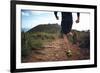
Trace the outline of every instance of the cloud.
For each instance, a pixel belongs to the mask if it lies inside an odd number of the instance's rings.
[[[24,16],[28,16],[31,15],[27,12],[22,12],[22,15]]]
[[[47,14],[51,14],[51,12],[41,11],[32,11],[30,12],[34,15],[42,15]]]

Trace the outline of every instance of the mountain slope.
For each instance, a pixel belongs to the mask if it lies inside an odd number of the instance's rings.
[[[60,31],[60,25],[56,24],[41,24],[29,30],[28,32],[44,32],[51,33],[55,33]]]
[[[22,32],[21,40],[22,42],[21,41],[21,46],[22,60],[20,61],[25,62],[33,62],[50,61],[62,61],[67,60],[65,61],[70,60],[85,60],[90,58],[90,31],[82,31],[72,30],[72,35],[68,35],[69,44],[68,42],[67,46],[64,42],[63,37],[61,37],[61,33],[60,32],[61,28],[60,25],[56,24],[41,24],[33,28],[26,32]],[[69,49],[71,50],[71,56],[68,55]],[[69,48],[68,49],[68,44],[71,47]]]

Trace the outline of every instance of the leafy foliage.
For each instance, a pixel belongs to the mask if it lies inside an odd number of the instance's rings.
[[[39,25],[33,28],[27,32],[22,32],[21,35],[21,49],[22,47],[21,51],[22,50],[21,54],[22,52],[22,57],[26,57],[32,50],[37,51],[42,48],[44,43],[47,42],[49,42],[55,39],[57,35],[58,30],[61,30],[59,29],[60,27],[56,24],[51,24],[53,25],[50,24],[48,25]]]
[[[69,35],[68,37],[70,41],[74,44],[78,44],[80,48],[90,48],[90,31],[89,30],[87,31],[79,31],[74,30],[70,31],[73,33],[73,36]]]

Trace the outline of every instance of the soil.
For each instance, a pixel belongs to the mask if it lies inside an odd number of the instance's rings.
[[[36,51],[32,50],[30,54],[30,55],[23,59],[22,58],[22,62],[26,63],[29,62],[38,62],[53,61],[62,61],[77,60],[83,60],[90,59],[90,50],[86,48],[81,48],[77,46],[79,45],[69,43],[68,45],[70,46],[70,49],[65,47],[67,46],[63,44],[65,43],[61,40],[63,39],[55,39],[54,41],[47,43],[40,49]],[[71,51],[71,55],[69,57],[68,55],[67,51],[68,52],[69,49]]]

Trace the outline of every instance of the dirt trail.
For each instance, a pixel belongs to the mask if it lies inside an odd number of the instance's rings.
[[[68,44],[72,47],[70,48],[72,55],[71,56],[67,56],[67,51],[69,50],[65,47],[67,46],[63,44],[65,43],[61,40],[63,39],[57,39],[53,41],[45,44],[43,48],[35,53],[34,54],[34,49],[32,52],[27,58],[22,61],[25,62],[40,62],[44,61],[42,62],[47,61],[61,61],[74,60],[78,60],[89,59],[89,50],[84,49],[80,49],[77,45]]]

